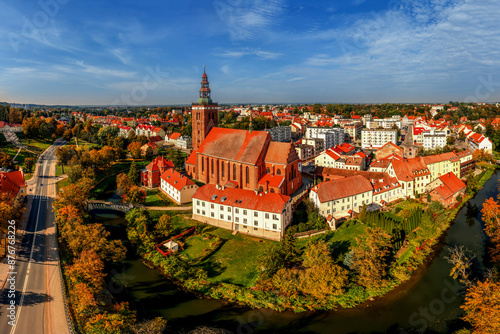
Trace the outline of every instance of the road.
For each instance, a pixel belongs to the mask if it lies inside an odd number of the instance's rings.
[[[55,166],[55,147],[65,145],[64,141],[58,140],[41,155],[37,164],[35,176],[28,184],[28,202],[29,215],[24,232],[18,230],[17,237],[22,240],[18,244],[15,268],[9,278],[14,277],[13,281],[8,280],[0,294],[0,333],[5,334],[65,334],[70,332],[66,316],[59,270],[58,254],[54,214],[52,210],[52,200],[56,193]],[[11,281],[15,283],[15,290],[9,291]],[[15,303],[15,311],[8,309],[11,303]],[[15,319],[7,317],[14,312]]]

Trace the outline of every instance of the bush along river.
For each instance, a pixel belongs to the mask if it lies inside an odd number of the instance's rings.
[[[147,266],[143,260],[129,251],[128,258],[123,264],[112,269],[108,276],[113,277],[109,284],[110,291],[118,298],[128,299],[137,311],[139,318],[149,319],[160,315],[168,320],[170,332],[187,331],[201,325],[226,329],[235,333],[395,333],[403,334],[420,332],[433,333],[450,333],[464,327],[460,318],[463,314],[460,308],[464,298],[460,295],[461,287],[449,275],[451,266],[445,258],[451,246],[463,245],[475,254],[479,270],[481,270],[486,240],[480,211],[485,200],[498,195],[498,183],[500,171],[496,170],[480,191],[459,212],[428,261],[414,272],[410,279],[385,295],[360,305],[356,308],[333,311],[304,312],[300,313],[288,312],[278,312],[266,309],[252,309],[236,306],[220,300],[202,299],[191,293],[186,292],[163,276],[160,271]],[[95,212],[97,217],[115,236],[126,240],[125,227],[127,223],[121,213],[106,211]]]

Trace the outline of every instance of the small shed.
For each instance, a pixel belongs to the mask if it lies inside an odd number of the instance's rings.
[[[174,252],[178,251],[178,243],[172,240],[168,241],[169,242],[164,243],[164,247],[169,250]]]

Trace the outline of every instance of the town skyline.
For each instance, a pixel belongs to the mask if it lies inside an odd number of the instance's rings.
[[[83,4],[68,1],[54,0],[33,5],[26,2],[7,2],[0,17],[2,21],[0,44],[4,52],[0,57],[3,65],[0,69],[0,100],[32,104],[86,106],[131,105],[179,105],[194,102],[193,92],[199,84],[199,75],[205,65],[213,82],[214,100],[225,104],[361,103],[442,103],[448,101],[483,102],[500,100],[499,83],[495,75],[498,70],[498,33],[498,7],[494,1],[452,1],[417,4],[407,1],[385,1],[317,2],[313,5],[303,2],[288,2],[277,0],[269,2],[220,0],[213,2],[194,1],[172,4],[153,3],[147,6],[130,2],[112,3],[87,2]]]

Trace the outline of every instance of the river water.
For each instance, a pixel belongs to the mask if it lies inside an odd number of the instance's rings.
[[[218,300],[198,299],[194,295],[182,291],[166,279],[156,270],[148,268],[141,259],[130,255],[123,265],[113,269],[112,274],[117,274],[124,287],[110,282],[111,292],[121,296],[126,295],[137,310],[139,317],[149,318],[160,316],[166,318],[172,333],[202,325],[224,328],[236,333],[390,333],[405,334],[412,329],[430,333],[449,333],[462,327],[460,306],[464,300],[460,293],[461,289],[449,275],[451,267],[446,260],[449,247],[456,245],[464,245],[476,255],[479,270],[481,270],[484,253],[485,237],[480,210],[485,200],[498,194],[498,182],[500,171],[497,171],[469,204],[463,207],[430,261],[416,271],[410,280],[385,296],[366,303],[357,308],[336,311],[295,313],[291,312],[276,312],[264,309],[256,310],[238,307]],[[112,213],[100,213],[99,218],[112,232],[120,237],[125,238],[123,230],[124,218]]]

